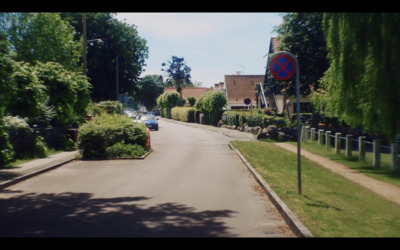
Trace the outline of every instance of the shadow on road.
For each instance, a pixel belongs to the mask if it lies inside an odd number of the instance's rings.
[[[147,207],[139,202],[152,198],[146,197],[95,198],[90,193],[36,194],[31,193],[0,200],[0,237],[234,237],[235,235],[228,233],[228,229],[221,220],[225,217],[230,217],[234,211],[228,210],[204,211],[197,211],[192,207],[176,203],[165,203]],[[0,193],[8,193],[1,190]]]

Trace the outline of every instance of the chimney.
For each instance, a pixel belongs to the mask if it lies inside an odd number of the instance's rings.
[[[219,82],[219,86],[220,90],[223,90],[224,88],[224,82]]]
[[[219,90],[219,84],[217,83],[215,84],[214,85],[214,90],[217,91]]]
[[[236,71],[236,75],[241,75],[241,71]]]

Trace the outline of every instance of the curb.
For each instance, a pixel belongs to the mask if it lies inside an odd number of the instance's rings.
[[[67,159],[49,166],[39,170],[32,172],[16,178],[12,180],[7,181],[2,183],[0,183],[0,190],[7,187],[15,184],[22,181],[32,177],[43,173],[54,169],[72,161],[76,159],[76,156]]]
[[[307,229],[295,215],[279,197],[272,189],[256,171],[251,165],[239,151],[239,150],[235,149],[231,143],[228,143],[229,147],[236,152],[236,153],[247,167],[256,180],[261,186],[264,191],[268,196],[281,214],[286,222],[294,232],[294,233],[300,237],[310,238],[314,237],[311,232]]]

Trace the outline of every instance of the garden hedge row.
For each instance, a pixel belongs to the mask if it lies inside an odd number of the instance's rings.
[[[247,125],[252,127],[259,126],[263,128],[267,127],[270,125],[274,125],[279,128],[279,127],[283,127],[289,125],[289,121],[282,117],[278,117],[266,114],[259,110],[256,109],[252,111],[246,110],[229,110],[224,112],[223,114],[226,118],[226,125],[232,125],[240,127],[244,126],[247,122]]]

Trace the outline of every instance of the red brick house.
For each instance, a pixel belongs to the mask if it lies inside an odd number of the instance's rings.
[[[188,96],[189,98],[191,96],[196,98],[196,100],[206,92],[210,88],[200,87],[183,87],[182,90],[182,96],[186,101],[186,102],[185,106],[189,106],[188,100]],[[165,87],[164,89],[164,93],[170,91],[176,91],[176,88],[174,87]]]
[[[250,98],[255,107],[257,103],[255,94],[255,90],[256,84],[261,83],[263,86],[265,75],[242,75],[238,71],[236,75],[225,75],[226,96],[228,101],[228,105],[227,109],[241,109],[249,107],[244,103],[244,98]]]

